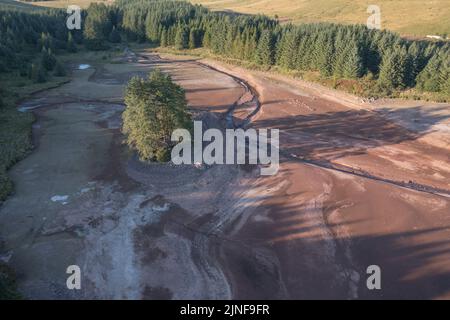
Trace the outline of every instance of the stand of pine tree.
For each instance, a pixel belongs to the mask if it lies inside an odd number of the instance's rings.
[[[275,66],[288,70],[316,71],[326,77],[356,79],[364,77],[375,79],[379,92],[387,94],[393,91],[411,88],[443,94],[450,100],[450,44],[446,42],[412,41],[403,39],[396,34],[388,31],[370,30],[362,25],[342,25],[326,23],[295,25],[280,25],[277,21],[261,15],[254,16],[210,11],[206,8],[183,1],[159,0],[117,0],[114,5],[94,4],[84,11],[82,31],[66,29],[67,12],[61,9],[30,11],[16,11],[0,4],[0,73],[10,73],[29,78],[36,82],[45,82],[51,74],[62,77],[65,73],[64,66],[58,62],[57,57],[60,52],[75,52],[79,44],[84,43],[88,49],[99,50],[108,48],[110,43],[125,41],[150,42],[179,49],[204,47],[221,56],[253,62],[268,68]],[[184,96],[181,90],[160,74],[156,74],[150,81],[134,79],[130,84],[127,95],[128,103],[133,106],[124,113],[128,142],[137,148],[142,158],[166,160],[171,146],[168,140],[168,134],[174,126],[187,126]],[[0,202],[11,192],[12,184],[6,174],[7,169],[25,155],[31,147],[30,138],[32,115],[18,113],[11,102],[7,103],[8,89],[4,84],[0,84]],[[148,128],[155,145],[142,144],[144,137],[134,130],[136,123],[142,120],[133,116],[135,111],[144,113],[148,117],[160,116],[170,112],[176,124],[159,121],[160,130],[155,132]],[[154,97],[140,97],[138,88],[145,88],[155,85],[167,99],[176,99],[171,109]],[[5,271],[0,266],[0,298],[17,297],[9,280],[4,282]],[[156,100],[156,108],[151,108]]]
[[[445,42],[413,41],[404,39],[394,33],[387,31],[369,30],[365,25],[342,25],[326,23],[295,25],[281,25],[276,21],[260,15],[256,16],[217,12],[212,12],[201,6],[179,1],[169,1],[117,0],[114,21],[129,41],[148,41],[165,46],[173,46],[178,49],[204,47],[221,56],[249,61],[265,67],[277,66],[287,70],[318,71],[322,76],[335,78],[356,79],[368,76],[377,80],[377,87],[381,93],[387,94],[397,89],[416,88],[426,91],[447,93],[450,58],[450,45]]]
[[[76,47],[75,42],[81,42],[82,37],[81,32],[73,32],[68,30],[66,26],[66,18],[67,14],[64,10],[54,9],[43,11],[18,11],[0,8],[0,73],[14,72],[17,71],[21,76],[28,77],[37,82],[41,82],[46,81],[48,73],[52,71],[57,64],[56,54],[67,51],[72,52],[76,52]]]
[[[161,0],[117,0],[114,5],[92,4],[82,15],[82,30],[67,30],[66,25],[67,12],[61,9],[30,11],[23,10],[17,11],[0,6],[0,73],[14,73],[37,82],[46,82],[50,76],[63,76],[66,72],[57,59],[59,52],[77,52],[77,45],[84,43],[87,49],[97,50],[108,48],[110,43],[125,41],[149,42],[163,46],[172,46],[179,49],[204,47],[223,57],[252,62],[267,69],[273,66],[286,70],[319,72],[322,76],[334,79],[357,79],[364,77],[375,80],[376,90],[383,96],[394,91],[412,88],[427,92],[435,92],[450,100],[450,44],[446,42],[412,41],[404,39],[389,31],[370,30],[362,25],[342,25],[326,23],[295,25],[280,25],[277,21],[261,15],[245,15],[221,12],[212,12],[204,7],[183,1]],[[4,98],[9,88],[1,88],[0,97],[0,111],[11,108]],[[6,195],[6,191],[0,194],[0,199]]]
[[[93,3],[83,14],[82,31],[69,31],[65,26],[65,10],[55,9],[36,12],[16,11],[0,8],[0,72],[19,70],[21,75],[30,77],[37,82],[45,81],[48,73],[56,65],[54,55],[63,50],[75,52],[79,43],[83,41],[88,49],[98,50],[107,49],[110,43],[125,41],[149,42],[181,49],[204,47],[221,56],[248,61],[267,67],[276,66],[286,70],[316,71],[325,77],[356,79],[368,76],[376,81],[380,92],[387,93],[397,89],[416,88],[423,91],[438,92],[448,95],[450,64],[450,44],[446,42],[412,41],[403,39],[396,34],[388,31],[370,30],[362,25],[342,25],[326,23],[295,25],[280,25],[277,21],[261,15],[255,16],[211,11],[201,6],[182,1],[160,0],[119,0],[112,6]],[[43,56],[40,63],[35,61],[36,53]]]
[[[126,137],[126,141],[129,146],[137,151],[142,160],[149,160],[162,162],[166,162],[170,160],[170,152],[175,143],[171,141],[172,132],[176,129],[182,128],[191,129],[192,125],[191,118],[187,110],[187,104],[184,90],[179,86],[173,82],[170,76],[163,74],[160,70],[156,70],[148,75],[148,79],[144,79],[137,77],[132,78],[127,85],[125,96],[125,100],[126,108],[122,115],[123,121],[123,132]]]

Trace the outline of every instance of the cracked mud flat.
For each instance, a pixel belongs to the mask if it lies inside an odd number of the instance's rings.
[[[20,291],[28,298],[198,299],[399,298],[450,298],[450,248],[449,243],[450,205],[446,192],[450,190],[449,141],[449,106],[388,101],[367,105],[351,97],[306,84],[205,61],[150,54],[134,54],[128,51],[121,64],[93,65],[91,69],[74,71],[73,81],[61,87],[41,93],[25,105],[33,107],[38,120],[34,127],[35,151],[11,170],[17,192],[0,207],[1,254],[17,272]],[[257,128],[279,128],[281,132],[281,168],[278,176],[260,177],[258,168],[251,166],[174,167],[140,162],[121,145],[120,118],[123,87],[132,75],[144,75],[154,67],[160,68],[186,89],[188,102],[195,119],[201,119],[210,127],[251,126]],[[368,291],[365,286],[366,268],[373,263],[382,268],[382,291]],[[65,288],[67,265],[78,264],[82,271],[82,291],[72,291]]]

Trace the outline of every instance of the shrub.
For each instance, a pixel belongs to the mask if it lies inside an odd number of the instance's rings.
[[[0,300],[12,300],[21,299],[22,297],[17,291],[14,271],[6,265],[0,262]]]
[[[67,74],[66,70],[64,66],[61,62],[58,61],[56,64],[54,74],[55,76],[60,77],[66,76]]]
[[[41,83],[46,82],[47,78],[47,74],[45,68],[40,64],[38,64],[32,63],[29,70],[29,78],[33,80],[34,82]]]
[[[42,51],[41,62],[42,66],[48,71],[53,70],[57,62],[55,57],[52,53],[50,49],[45,49],[45,47]]]

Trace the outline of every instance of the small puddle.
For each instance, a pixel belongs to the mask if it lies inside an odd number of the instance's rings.
[[[52,197],[51,196],[51,201],[54,202],[58,202],[64,204],[62,205],[66,205],[68,203],[67,201],[69,197],[68,195],[56,195]]]
[[[20,112],[26,112],[31,111],[34,109],[38,108],[43,105],[43,100],[41,99],[33,99],[35,100],[25,102],[21,104],[20,105],[17,109]]]
[[[79,70],[83,70],[87,69],[91,67],[91,65],[87,64],[79,64],[78,69]]]

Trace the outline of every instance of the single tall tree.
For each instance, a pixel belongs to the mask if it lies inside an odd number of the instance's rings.
[[[175,45],[176,49],[180,50],[188,48],[189,39],[188,38],[188,32],[186,27],[179,25],[177,29],[175,39]]]
[[[405,78],[407,63],[407,53],[405,47],[397,47],[386,51],[383,57],[380,69],[378,83],[381,87],[389,89],[402,88],[406,87]]]
[[[127,143],[131,148],[137,151],[141,159],[146,160],[154,160],[162,162],[168,161],[170,156],[170,152],[174,145],[171,139],[172,132],[176,129],[183,128],[191,128],[191,118],[187,110],[187,104],[184,90],[173,82],[169,76],[165,75],[160,71],[156,70],[146,79],[135,77],[130,80],[126,89],[125,100],[126,108],[123,114],[123,133],[125,134]]]
[[[261,35],[256,52],[255,59],[256,63],[260,64],[264,66],[270,66],[274,64],[274,40],[272,32],[268,30],[264,30]]]

